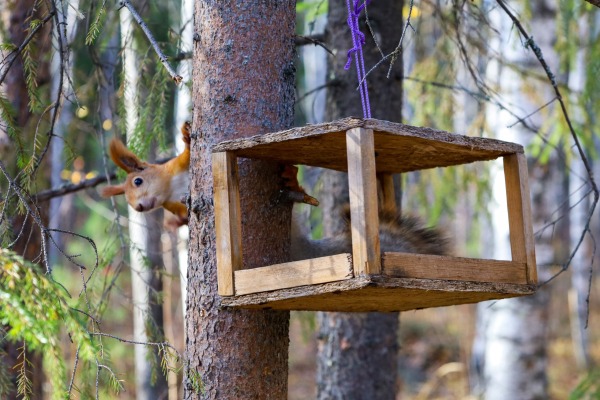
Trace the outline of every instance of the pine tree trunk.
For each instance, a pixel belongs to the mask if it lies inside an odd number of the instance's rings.
[[[288,128],[293,124],[295,66],[294,61],[295,1],[272,2],[214,1],[197,0],[195,12],[195,37],[193,79],[193,129],[192,133],[190,231],[187,310],[186,371],[184,385],[184,399],[285,399],[287,395],[287,376],[289,313],[278,311],[257,311],[222,309],[217,291],[216,276],[214,213],[212,196],[211,147],[218,141]],[[279,166],[264,162],[245,160],[240,162],[243,249],[245,269],[285,261],[289,259],[289,235],[291,205],[278,202],[277,195],[280,188]]]
[[[318,313],[318,356],[317,375],[318,399],[395,399],[396,390],[398,342],[397,333],[399,322],[397,313]],[[327,99],[326,119],[331,120],[348,116],[362,116],[360,98],[356,89],[358,85],[354,63],[349,71],[344,70],[347,50],[352,47],[351,38],[347,24],[347,8],[343,1],[329,2],[328,22],[325,41],[337,56],[329,59],[329,76],[335,79],[336,84],[328,90]],[[393,121],[401,121],[402,95],[402,62],[399,56],[389,79],[385,78],[390,64],[383,64],[368,77],[371,106],[373,117]],[[326,170],[323,174],[323,192],[319,197],[322,205],[324,236],[332,236],[339,232],[345,223],[340,216],[340,206],[348,202],[348,186],[346,174]],[[402,29],[402,1],[382,1],[373,3],[368,8],[368,13],[374,32],[386,54],[395,48]],[[363,48],[367,70],[381,58],[367,27],[361,24],[361,30],[367,35],[367,43]]]
[[[16,126],[22,130],[23,140],[32,140],[33,133],[30,127],[37,122],[37,118],[32,118],[32,114],[28,106],[29,98],[26,84],[22,57],[17,57],[6,77],[4,82],[0,82],[4,93],[16,111],[15,120]],[[32,17],[35,0],[9,1],[0,2],[3,11],[9,13],[7,42],[20,46],[28,35],[28,18],[37,18],[46,11],[42,5]],[[18,232],[22,232],[12,249],[29,261],[38,262],[42,251],[40,229],[29,215],[14,215],[11,221],[12,228],[16,236]],[[0,398],[16,398],[16,388],[18,368],[13,368],[22,362],[20,348],[25,344],[2,341],[0,344],[6,355],[0,359],[0,368],[4,368],[14,389],[13,393],[1,393]],[[47,82],[49,73],[49,64],[41,55],[47,54],[50,49],[50,33],[53,25],[48,23],[38,34],[32,42],[35,46],[37,51],[33,52],[33,57],[38,63],[37,70],[38,74],[37,81],[40,86]],[[32,383],[30,397],[35,398],[43,398],[43,386],[45,378],[42,368],[42,355],[27,350],[25,354],[30,365],[27,369],[27,374]],[[42,213],[43,222],[47,224],[47,215]],[[5,327],[0,326],[0,332]]]

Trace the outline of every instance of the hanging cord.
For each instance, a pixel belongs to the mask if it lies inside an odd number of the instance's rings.
[[[371,112],[368,92],[367,81],[365,78],[365,69],[363,56],[362,45],[365,44],[365,35],[359,30],[359,17],[361,12],[369,4],[371,0],[354,0],[352,7],[351,0],[346,0],[348,11],[348,25],[349,25],[352,37],[353,47],[348,51],[347,55],[348,59],[344,67],[347,71],[350,67],[352,56],[355,52],[355,60],[359,85],[359,89],[364,118],[371,118]]]

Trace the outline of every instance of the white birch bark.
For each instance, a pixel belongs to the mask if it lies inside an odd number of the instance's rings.
[[[175,98],[175,128],[174,130],[175,142],[178,153],[184,152],[184,144],[181,138],[181,134],[180,129],[184,122],[190,119],[191,111],[191,96],[189,84],[191,77],[191,69],[192,65],[191,60],[182,60],[179,65],[178,74],[183,77],[183,84],[179,85]],[[178,237],[179,239],[177,247],[181,287],[181,298],[184,323],[185,323],[187,290],[188,243],[189,235],[189,230],[187,224],[178,229]],[[180,26],[181,32],[180,53],[185,52],[192,52],[193,48],[193,0],[181,0],[181,13]]]
[[[135,341],[142,342],[148,341],[146,322],[150,309],[148,288],[151,277],[151,271],[145,264],[144,259],[148,251],[146,247],[147,241],[147,233],[145,216],[128,205],[130,245],[130,261],[133,304],[133,336]],[[135,23],[129,11],[123,7],[120,11],[121,43],[122,51],[124,84],[125,120],[127,140],[130,140],[138,121],[139,100],[138,83],[139,64],[133,34]],[[135,373],[136,399],[141,400],[153,400],[151,386],[151,366],[148,359],[148,347],[140,345],[135,345]]]
[[[548,399],[546,369],[546,334],[549,294],[541,288],[534,296],[483,303],[478,306],[478,330],[473,348],[475,367],[481,375],[477,394],[488,400],[521,399]],[[490,41],[491,48],[503,63],[525,68],[536,65],[531,53],[523,47],[514,31],[511,20],[497,6],[490,14],[491,23],[500,33]],[[541,105],[530,102],[524,94],[524,79],[516,70],[504,65],[495,57],[488,65],[486,73],[489,82],[500,94],[502,99],[521,115],[526,115]],[[501,163],[495,163],[493,173],[493,188],[494,206],[491,211],[493,232],[493,246],[486,246],[492,253],[484,255],[499,259],[511,259],[504,179]],[[555,60],[548,59],[552,49],[555,10],[553,5],[547,4],[542,0],[532,4],[531,30],[552,68],[556,65]],[[507,127],[516,119],[506,111],[490,107],[487,116],[487,121],[497,138],[526,145],[532,135],[519,124],[511,128]],[[553,256],[551,246],[538,242],[536,249],[538,265],[548,264]],[[542,180],[536,184],[534,175],[531,189],[534,199],[543,189],[547,192],[556,185],[543,186]],[[518,16],[521,9],[519,3],[510,1],[510,5]],[[538,93],[548,93],[546,84],[536,84]],[[533,204],[534,215],[544,214],[534,211],[536,207],[543,209],[547,204]],[[544,270],[538,270],[541,282],[548,276]],[[527,121],[536,125],[537,115]],[[554,196],[548,193],[546,197],[550,199]],[[552,95],[548,94],[547,99],[551,99]]]
[[[571,288],[569,292],[569,302],[571,325],[571,334],[574,354],[579,368],[584,371],[590,366],[589,337],[587,326],[588,308],[588,299],[592,275],[592,262],[594,258],[594,245],[593,240],[588,234],[580,244],[580,238],[586,227],[588,210],[590,205],[588,193],[590,189],[584,164],[578,157],[574,157],[570,170],[569,183],[570,203],[572,207],[570,215],[570,251],[580,246],[571,263]],[[588,48],[596,39],[600,33],[598,25],[600,21],[600,16],[591,17],[585,14],[579,18],[579,37],[588,38],[588,46],[582,45],[577,54],[575,67],[569,76],[569,86],[573,97],[573,104],[577,103],[576,96],[583,91],[586,83],[586,60]],[[579,112],[574,115],[574,119],[583,119],[583,113]]]

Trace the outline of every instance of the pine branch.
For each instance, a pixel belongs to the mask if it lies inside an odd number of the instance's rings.
[[[24,40],[22,44],[16,49],[12,51],[4,58],[0,64],[5,64],[7,59],[11,58],[10,59],[5,67],[0,76],[0,84],[2,84],[7,76],[8,72],[17,58],[28,45],[35,36],[40,29],[44,27],[45,24],[53,18],[56,12],[53,10],[45,17],[41,20],[39,24],[35,26]]]
[[[135,21],[136,21],[150,42],[161,62],[173,80],[177,85],[183,81],[183,77],[178,74],[168,62],[168,58],[163,52],[160,48],[157,42],[152,33],[137,11],[135,9],[129,0],[121,0],[120,3],[121,7],[126,7],[130,12]]]

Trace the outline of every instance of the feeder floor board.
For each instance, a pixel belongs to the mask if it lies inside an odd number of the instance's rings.
[[[346,131],[355,128],[373,129],[374,133],[376,168],[378,173],[398,173],[438,167],[443,167],[493,159],[515,153],[524,153],[521,145],[493,139],[477,137],[471,137],[423,127],[418,127],[380,120],[349,117],[331,122],[300,127],[282,131],[222,142],[213,147],[212,152],[232,152],[238,157],[264,159],[289,164],[300,164],[321,167],[347,172],[348,165],[346,149]]]
[[[477,302],[496,299],[529,295],[535,293],[535,285],[436,280],[429,279],[397,278],[384,275],[369,275],[336,282],[304,286],[259,293],[221,298],[221,306],[257,309],[357,312],[395,312]]]

